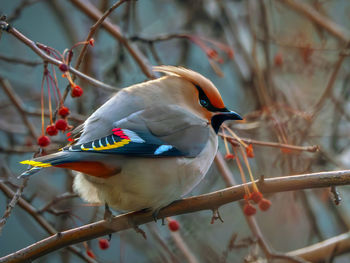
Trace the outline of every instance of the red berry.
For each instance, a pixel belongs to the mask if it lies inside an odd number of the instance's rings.
[[[64,118],[70,114],[69,108],[65,107],[66,106],[61,106],[58,112],[59,115],[63,118]]]
[[[179,230],[180,226],[178,221],[176,220],[171,220],[170,222],[169,220],[168,226],[170,230],[174,232]]]
[[[250,198],[250,200],[253,200],[257,205],[263,198],[262,192],[261,194],[259,191],[253,191],[255,192],[251,193]]]
[[[231,59],[235,58],[234,57],[234,51],[231,49],[230,48],[227,52],[228,57]]]
[[[247,148],[246,146],[246,151],[248,158],[254,158],[254,153],[252,144],[249,144]]]
[[[56,129],[55,125],[52,124],[52,125],[47,126],[46,131],[47,134],[51,136],[54,136],[58,134],[58,130]]]
[[[67,65],[63,63],[59,65],[59,69],[63,72],[67,72],[68,70],[68,65]]]
[[[75,85],[77,86],[72,87],[71,92],[71,96],[74,97],[80,97],[83,93],[83,89],[79,86]]]
[[[311,61],[311,57],[314,51],[311,47],[311,45],[309,44],[305,47],[300,49],[301,55],[305,63],[306,64],[307,64]]]
[[[50,140],[49,137],[48,137],[44,135],[43,135],[39,137],[37,141],[38,145],[42,147],[45,147],[49,145],[50,144]]]
[[[246,216],[251,216],[255,214],[256,212],[256,208],[253,206],[248,202],[244,205],[243,211]]]
[[[279,67],[282,66],[283,62],[283,57],[281,53],[277,53],[274,58],[274,62],[275,66]]]
[[[94,46],[94,39],[92,38],[90,38],[89,41],[88,41],[91,46]]]
[[[65,131],[68,127],[68,126],[67,122],[63,119],[60,119],[56,121],[55,126],[57,130]]]
[[[90,258],[91,258],[95,259],[96,257],[92,250],[88,249],[87,248],[86,253]]]
[[[218,54],[216,50],[212,49],[208,49],[206,53],[209,58],[216,58]]]
[[[269,209],[271,205],[271,201],[268,200],[263,198],[260,202],[259,205],[260,210],[265,211]]]
[[[105,250],[109,248],[110,245],[108,240],[106,239],[99,239],[99,246],[101,250]]]
[[[227,153],[224,158],[227,160],[233,159],[232,160],[236,157],[232,154],[230,153],[229,153]]]

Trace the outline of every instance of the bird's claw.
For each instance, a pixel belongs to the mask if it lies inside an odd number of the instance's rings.
[[[221,222],[224,222],[219,212],[218,208],[213,208],[215,209],[212,209],[213,214],[211,220],[211,224],[213,224],[215,220],[219,219]]]
[[[107,203],[105,203],[105,206],[104,219],[105,220],[109,222],[111,222],[113,217],[113,215]]]
[[[144,231],[140,228],[138,228],[140,227],[136,225],[133,227],[136,232],[142,235],[145,240],[147,240],[147,237],[145,231]]]

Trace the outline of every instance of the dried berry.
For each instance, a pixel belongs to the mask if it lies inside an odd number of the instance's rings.
[[[48,125],[46,129],[46,133],[51,136],[54,136],[58,134],[58,131],[54,124],[50,125]]]
[[[91,249],[87,249],[86,252],[87,255],[91,258],[95,259],[96,257],[92,250]]]
[[[213,49],[208,49],[206,53],[209,58],[213,58],[212,59],[217,57],[218,55],[217,51]]]
[[[75,85],[77,86],[72,87],[71,92],[71,96],[74,97],[78,97],[82,96],[83,92],[83,89],[79,86]]]
[[[255,214],[256,212],[256,208],[248,202],[244,205],[243,211],[246,216],[251,216]]]
[[[274,58],[274,65],[278,67],[281,67],[283,64],[283,57],[281,53],[277,53]]]
[[[254,201],[257,205],[263,198],[262,192],[261,194],[259,191],[253,191],[255,192],[251,193],[250,198],[250,200]]]
[[[234,51],[231,49],[230,48],[227,52],[228,57],[231,59],[235,58],[234,57]]]
[[[176,220],[170,220],[168,224],[169,229],[174,232],[179,230],[180,226],[178,221]]]
[[[260,202],[259,205],[260,210],[265,211],[269,209],[271,205],[271,201],[268,200],[263,198]]]
[[[68,65],[67,65],[63,63],[59,65],[59,69],[63,72],[67,72],[68,70]]]
[[[63,119],[60,119],[56,121],[55,126],[57,130],[63,131],[67,130],[68,126],[67,122]]]
[[[50,140],[48,136],[43,135],[39,137],[37,141],[38,145],[41,147],[45,147],[49,145],[50,144]]]
[[[250,158],[254,158],[254,153],[252,144],[249,144],[247,148],[246,146],[246,153],[249,159]]]
[[[228,152],[225,156],[226,161],[227,160],[231,160],[232,158],[232,161],[235,157],[233,154],[229,153]]]
[[[106,239],[99,239],[99,246],[101,250],[105,250],[109,248],[110,245],[108,240]]]
[[[59,110],[58,109],[58,114],[63,118],[64,118],[70,114],[69,108],[64,106],[61,106]]]

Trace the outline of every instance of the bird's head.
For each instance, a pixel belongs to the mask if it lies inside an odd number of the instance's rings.
[[[175,93],[181,91],[183,96],[182,105],[201,117],[206,118],[211,124],[215,132],[217,133],[222,123],[227,120],[242,120],[242,117],[236,112],[228,110],[225,106],[221,96],[218,90],[211,81],[200,74],[194,71],[180,67],[168,66],[153,66],[154,71],[161,72],[170,75],[174,75],[179,77],[185,81],[176,85],[177,89],[172,86],[172,92]]]

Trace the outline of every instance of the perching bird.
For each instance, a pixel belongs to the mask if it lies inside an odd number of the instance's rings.
[[[117,210],[137,210],[149,208],[155,211],[160,209],[190,192],[201,180],[207,172],[212,163],[218,148],[218,138],[217,134],[221,124],[226,120],[238,120],[242,119],[236,112],[230,111],[225,107],[219,92],[212,82],[198,73],[181,67],[165,66],[156,66],[153,70],[167,74],[166,76],[128,87],[117,93],[90,116],[80,128],[80,136],[73,145],[68,145],[59,152],[30,160],[20,162],[33,167],[22,175],[25,176],[32,174],[44,167],[54,166],[79,171],[74,180],[74,189],[85,201],[104,203]]]

